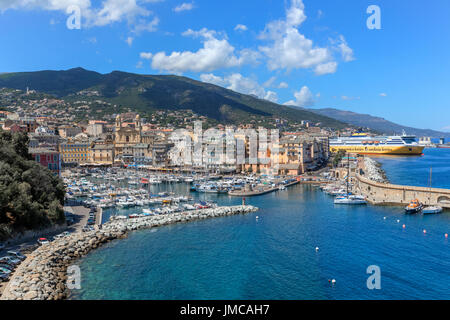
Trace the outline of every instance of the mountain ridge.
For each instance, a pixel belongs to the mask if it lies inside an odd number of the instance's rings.
[[[404,131],[408,134],[412,134],[418,137],[427,136],[433,138],[450,138],[450,133],[438,131],[438,130],[415,128],[395,123],[386,119],[368,114],[363,114],[350,111],[336,109],[334,108],[322,108],[318,109],[309,108],[305,109],[319,114],[326,114],[328,116],[337,120],[344,121],[350,124],[361,127],[366,127],[384,134],[392,135],[393,134],[400,134]]]
[[[255,117],[283,118],[293,122],[304,120],[322,123],[323,126],[338,129],[349,127],[346,123],[306,110],[297,110],[265,100],[236,92],[216,85],[195,80],[187,77],[172,75],[143,75],[120,71],[114,71],[104,74],[78,67],[73,69],[55,71],[51,70],[28,72],[17,72],[0,75],[0,87],[25,90],[25,87],[62,98],[68,98],[83,90],[92,90],[97,91],[109,102],[122,106],[133,107],[136,111],[147,112],[164,109],[169,110],[183,110],[190,109],[198,114],[227,123],[241,123]]]

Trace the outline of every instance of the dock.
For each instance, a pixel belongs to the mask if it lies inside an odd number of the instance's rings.
[[[234,196],[246,197],[257,196],[267,194],[276,191],[280,190],[278,186],[277,187],[273,187],[268,189],[258,190],[240,190],[232,191],[228,192],[229,195]],[[296,184],[300,184],[300,181],[295,181],[288,184],[284,185],[286,188]]]

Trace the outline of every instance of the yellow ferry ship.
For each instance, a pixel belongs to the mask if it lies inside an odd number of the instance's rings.
[[[404,155],[421,155],[425,147],[417,143],[414,136],[404,134],[400,136],[386,136],[370,137],[362,135],[347,137],[339,137],[334,139],[330,139],[330,152],[336,152],[340,150],[344,150],[349,153],[368,154]]]

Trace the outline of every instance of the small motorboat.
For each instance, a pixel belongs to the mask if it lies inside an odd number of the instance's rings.
[[[428,206],[422,209],[422,211],[423,214],[434,214],[441,213],[443,211],[442,207],[438,206]]]
[[[363,198],[365,197],[354,195],[348,195],[346,196],[340,196],[335,198],[334,203],[335,204],[358,205],[363,205],[367,204],[367,201]]]
[[[415,214],[421,212],[423,208],[423,204],[417,199],[415,199],[411,201],[409,205],[405,207],[405,213],[411,214]]]

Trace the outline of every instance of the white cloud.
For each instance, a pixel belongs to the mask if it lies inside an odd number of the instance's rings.
[[[267,80],[267,81],[263,83],[263,87],[272,87],[276,79],[275,75],[274,77],[273,75],[272,77]]]
[[[331,74],[336,72],[337,66],[338,65],[337,62],[333,61],[331,62],[325,63],[317,65],[314,69],[315,73],[318,75]]]
[[[196,32],[190,29],[182,33],[183,36],[190,36],[202,38],[203,47],[196,52],[188,51],[179,52],[175,51],[170,54],[163,52],[154,53],[152,61],[152,68],[158,70],[171,72],[179,74],[187,71],[200,72],[210,72],[217,69],[224,68],[237,67],[246,64],[256,63],[259,58],[259,53],[249,49],[245,49],[236,54],[235,49],[228,41],[225,35],[222,35],[215,31],[204,28]]]
[[[236,31],[247,31],[248,29],[246,25],[241,24],[237,24],[234,29]]]
[[[379,95],[382,97],[386,97],[388,95],[385,93],[380,93]]]
[[[355,60],[354,56],[353,51],[348,45],[344,37],[345,36],[340,35],[340,43],[338,46],[339,49],[341,53],[342,57],[345,62],[349,62]]]
[[[284,20],[277,20],[269,22],[265,27],[264,31],[260,34],[259,38],[268,42],[268,45],[258,47],[267,58],[267,63],[269,70],[285,69],[288,71],[295,69],[313,69],[316,74],[319,75],[336,72],[338,64],[333,56],[334,47],[321,47],[316,45],[309,39],[299,32],[299,28],[306,19],[305,8],[302,0],[291,0],[291,5],[286,10],[286,16]],[[337,48],[340,52],[344,61],[349,61],[353,60],[353,51],[346,42],[342,35]]]
[[[140,54],[140,58],[143,59],[147,59],[147,60],[151,59],[153,55],[151,54],[153,53],[145,52],[141,52]]]
[[[352,100],[360,100],[360,97],[356,97],[348,96],[343,95],[341,98],[343,100],[351,101]]]
[[[300,0],[291,0],[291,5],[286,11],[286,19],[273,21],[267,24],[259,39],[270,41],[269,45],[258,48],[265,54],[268,59],[268,67],[270,70],[283,69],[291,70],[301,68],[312,68],[329,62],[333,59],[329,48],[323,48],[314,46],[313,41],[307,38],[299,32],[298,27],[306,20],[306,16],[304,12],[304,3]]]
[[[194,7],[194,3],[181,3],[183,4],[176,6],[177,7],[173,8],[173,11],[177,12],[188,11],[192,10]]]
[[[13,9],[18,10],[33,10],[40,9],[48,11],[60,11],[67,15],[66,10],[72,6],[80,7],[82,18],[82,28],[87,27],[104,26],[119,22],[125,21],[132,28],[139,25],[147,24],[147,18],[153,13],[147,8],[147,4],[162,1],[160,0],[106,0],[102,1],[100,6],[95,7],[91,4],[91,0],[8,0],[4,1],[0,1],[0,11],[4,11]]]
[[[285,82],[281,82],[277,85],[275,85],[276,77],[274,76],[273,76],[267,80],[267,81],[263,83],[263,87],[269,88],[270,87],[274,87],[280,89],[284,88],[288,88],[289,85]]]
[[[323,13],[323,11],[319,9],[317,13],[317,18],[320,19],[322,17]]]
[[[264,99],[276,103],[278,102],[278,97],[277,93],[276,93],[272,91],[267,91],[265,96]]]
[[[278,86],[278,88],[281,88],[279,89],[284,88],[288,88],[289,87],[288,83],[284,82],[281,82]]]
[[[153,32],[157,30],[157,27],[160,21],[158,17],[154,17],[151,21],[147,21],[142,19],[140,19],[138,23],[136,23],[132,29],[132,32],[139,34],[143,32]]]
[[[303,107],[313,106],[315,103],[314,96],[310,90],[307,86],[303,86],[300,90],[294,93],[295,100],[291,100],[287,102],[284,103],[284,105],[290,105],[294,106]]]
[[[132,45],[134,38],[133,37],[128,37],[125,41],[129,46],[133,46]]]
[[[259,85],[258,82],[250,78],[245,77],[238,73],[234,73],[228,76],[224,77],[217,76],[213,74],[209,73],[210,74],[201,74],[200,77],[201,81],[211,83],[220,86],[225,87],[228,89],[245,94],[255,95],[259,98],[268,100],[274,102],[278,102],[278,97],[276,93],[272,91],[266,91],[263,86]]]

